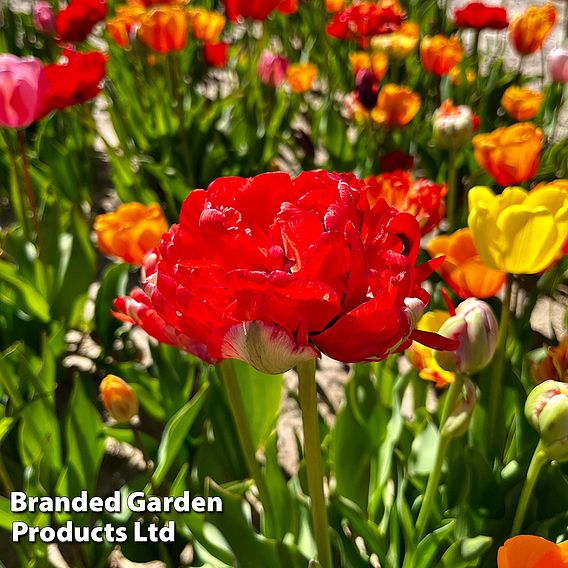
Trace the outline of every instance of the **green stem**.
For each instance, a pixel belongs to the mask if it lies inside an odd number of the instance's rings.
[[[531,460],[525,481],[517,507],[512,527],[511,536],[515,536],[519,534],[522,528],[526,513],[533,491],[542,468],[548,461],[546,454],[543,449],[542,443],[540,441]]]
[[[497,423],[499,416],[504,414],[499,413],[499,407],[502,403],[501,396],[506,347],[511,316],[511,311],[510,307],[512,292],[512,276],[508,274],[506,283],[505,294],[503,300],[500,320],[499,325],[499,332],[496,350],[493,360],[493,371],[491,379],[489,397],[489,424],[488,439],[493,446],[493,452],[498,453],[501,436],[497,431]]]
[[[17,129],[17,136],[18,144],[22,165],[23,179],[23,183],[29,204],[33,224],[36,234],[37,241],[36,246],[38,250],[39,257],[43,259],[45,267],[47,263],[43,257],[44,249],[42,232],[38,217],[38,210],[34,192],[29,171],[30,169],[27,155],[25,138],[23,130]]]
[[[425,534],[433,505],[437,494],[443,465],[449,444],[451,440],[450,436],[442,434],[445,424],[455,407],[458,400],[459,396],[463,389],[463,375],[456,372],[454,380],[451,384],[446,397],[439,428],[440,436],[438,442],[434,467],[429,477],[424,497],[416,524],[416,533],[418,538],[417,542],[421,541]]]
[[[447,184],[448,188],[447,201],[447,215],[449,226],[449,231],[450,233],[454,231],[456,227],[456,218],[455,220],[456,213],[457,189],[457,176],[456,159],[457,155],[455,149],[449,149],[448,160],[448,169]]]
[[[232,412],[240,444],[249,474],[255,482],[267,522],[267,536],[271,537],[275,532],[276,525],[269,492],[262,473],[261,468],[256,458],[256,453],[238,381],[233,360],[227,359],[219,364],[226,392],[228,402]]]
[[[22,227],[26,240],[31,242],[31,233],[26,216],[25,198],[24,196],[25,192],[23,186],[17,162],[17,158],[10,139],[7,132],[1,127],[0,131],[9,156],[12,167],[14,178],[18,192],[19,207],[14,207],[15,214],[20,218],[18,220]]]
[[[333,568],[328,520],[323,485],[324,481],[317,407],[316,368],[316,361],[313,359],[296,365],[299,378],[299,395],[303,421],[304,443],[304,458],[307,471],[308,485],[311,501],[311,509],[313,526],[318,552],[318,561],[322,568]]]

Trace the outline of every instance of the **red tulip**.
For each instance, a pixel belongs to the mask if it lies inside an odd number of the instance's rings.
[[[278,7],[282,0],[223,0],[227,16],[231,21],[236,22],[244,18],[250,18],[256,20],[265,20],[271,12]]]
[[[84,41],[91,32],[95,25],[105,19],[107,14],[107,5],[106,0],[72,0],[67,7],[59,11],[56,17],[55,28],[60,40],[64,42],[68,42],[75,43]]]
[[[351,39],[365,45],[370,37],[378,35],[398,31],[406,14],[399,5],[398,0],[382,0],[377,3],[366,1],[354,3],[337,13],[327,27],[327,33],[334,38],[345,40]]]
[[[107,57],[99,52],[76,52],[66,49],[63,53],[64,58],[61,63],[46,66],[46,71],[48,82],[48,92],[42,113],[42,117],[56,109],[62,110],[68,107],[86,102],[97,96],[101,90],[101,84],[105,76],[105,70]]]
[[[205,43],[203,46],[203,53],[205,62],[209,65],[216,68],[224,68],[227,64],[229,43],[224,42],[220,42],[218,43]]]
[[[460,9],[456,9],[454,13],[454,22],[457,27],[466,28],[471,28],[479,30],[488,28],[498,30],[507,28],[509,23],[506,9],[498,6],[490,6],[486,5],[482,2],[471,2]]]
[[[299,6],[299,0],[281,0],[281,1],[277,8],[278,11],[285,15],[293,14],[298,12]]]
[[[383,199],[370,208],[365,184],[352,175],[340,175],[319,171],[302,173],[296,180],[283,173],[270,173],[247,179],[232,177],[217,179],[205,190],[193,190],[183,204],[179,223],[163,236],[159,248],[146,256],[143,272],[143,289],[114,301],[121,319],[136,323],[160,341],[178,346],[211,363],[230,357],[243,360],[267,373],[284,372],[302,360],[317,357],[321,351],[342,362],[380,360],[390,353],[405,350],[414,339],[440,349],[455,349],[458,343],[415,329],[415,325],[430,296],[419,284],[439,265],[439,260],[416,266],[420,243],[420,229],[414,216],[389,207]]]

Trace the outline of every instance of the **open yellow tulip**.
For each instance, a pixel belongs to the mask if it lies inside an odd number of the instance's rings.
[[[519,187],[507,187],[501,195],[495,195],[492,190],[486,187],[476,187],[469,191],[469,212],[468,224],[481,259],[488,267],[514,274],[534,274],[545,270],[556,258],[568,236],[568,194],[559,188],[550,185],[540,187],[528,192]]]

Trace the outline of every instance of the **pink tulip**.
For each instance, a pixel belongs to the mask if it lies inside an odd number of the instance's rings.
[[[552,81],[564,84],[568,83],[568,48],[558,47],[549,52],[547,63],[548,63],[548,68]]]
[[[270,86],[277,87],[282,83],[285,77],[288,66],[288,59],[282,56],[277,55],[269,51],[264,51],[260,57],[258,68],[259,77],[262,83]]]
[[[48,85],[43,65],[38,59],[32,57],[20,58],[11,54],[0,54],[0,126],[15,128],[22,128],[28,126],[36,119],[46,97]]]
[[[55,31],[55,17],[50,3],[44,0],[40,0],[33,5],[32,13],[33,23],[36,30],[41,33],[48,34],[53,34]]]

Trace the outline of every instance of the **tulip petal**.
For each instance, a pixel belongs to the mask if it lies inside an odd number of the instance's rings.
[[[224,336],[221,348],[222,358],[232,358],[242,360],[262,372],[269,374],[278,374],[286,372],[301,362],[320,357],[318,351],[309,345],[301,346],[297,345],[291,334],[282,328],[259,321],[250,321],[237,324],[227,330]]]

